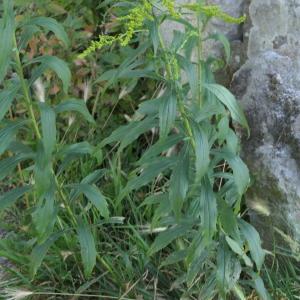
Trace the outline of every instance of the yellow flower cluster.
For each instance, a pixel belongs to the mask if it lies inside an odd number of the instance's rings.
[[[116,37],[108,35],[100,35],[98,41],[92,41],[89,47],[82,53],[77,57],[81,59],[82,59],[99,49],[103,48],[103,47],[112,45],[114,42],[118,40],[118,37]]]
[[[121,46],[125,46],[129,43],[133,36],[136,30],[140,29],[142,27],[145,20],[151,20],[152,18],[151,11],[152,13],[152,8],[151,4],[144,0],[143,5],[135,7],[135,8],[131,10],[129,15],[122,17],[118,17],[118,21],[124,22],[126,30],[127,31],[123,34],[119,36],[119,39]]]
[[[208,18],[215,17],[221,19],[225,22],[230,23],[239,24],[243,23],[246,19],[246,15],[238,18],[233,17],[222,11],[220,7],[215,5],[209,6],[204,6],[196,4],[186,4],[188,5],[184,5],[184,7],[193,11],[204,13]]]
[[[119,42],[121,46],[125,46],[129,44],[130,40],[132,39],[135,32],[143,26],[144,21],[148,19],[148,20],[152,19],[152,6],[147,0],[143,0],[143,4],[139,5],[131,10],[127,16],[117,18],[117,21],[125,25],[125,33],[114,36],[106,35],[100,35],[98,41],[92,41],[90,46],[82,53],[79,56],[79,58],[84,58],[97,50],[99,50],[105,46],[110,46],[115,42]]]
[[[171,16],[175,18],[179,18],[180,16],[180,14],[176,11],[175,6],[175,4],[174,0],[162,0],[163,7],[164,6],[165,6],[169,12]]]

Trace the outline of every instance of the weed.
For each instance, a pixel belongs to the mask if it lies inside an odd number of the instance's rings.
[[[224,87],[215,83],[214,75],[217,59],[203,57],[201,44],[208,39],[216,39],[223,43],[228,60],[230,52],[228,41],[221,35],[204,36],[204,30],[211,18],[216,17],[228,22],[241,23],[245,18],[234,19],[215,6],[207,6],[201,1],[196,5],[177,8],[172,1],[131,1],[123,2],[105,1],[96,8],[106,6],[112,20],[104,26],[105,32],[74,60],[82,66],[99,62],[101,76],[91,75],[91,82],[85,82],[83,99],[78,99],[78,95],[70,96],[72,75],[67,62],[44,50],[27,52],[37,47],[29,44],[37,37],[56,37],[56,48],[69,47],[71,43],[63,26],[52,17],[29,16],[20,21],[14,17],[13,1],[4,0],[0,34],[3,42],[0,46],[1,115],[0,170],[1,179],[13,178],[13,186],[0,198],[0,210],[13,212],[18,223],[9,225],[8,235],[0,242],[0,254],[14,263],[15,267],[6,269],[17,279],[19,289],[5,289],[7,297],[16,297],[21,294],[39,299],[46,295],[50,299],[61,299],[65,296],[113,299],[201,299],[226,298],[233,294],[240,299],[245,299],[248,290],[254,288],[263,300],[269,298],[260,275],[265,255],[256,229],[241,218],[241,202],[250,182],[248,169],[239,156],[239,140],[234,130],[235,123],[249,130],[246,119],[234,96]],[[161,25],[169,20],[180,23],[184,31],[174,31],[172,43],[166,44],[161,33]],[[115,125],[111,135],[106,135],[116,110],[127,108],[128,124],[121,126]],[[186,14],[193,14],[197,19],[197,27],[185,20]],[[104,102],[109,96],[111,110],[103,116]],[[89,101],[89,88],[97,93],[94,101]],[[94,51],[101,51],[101,60]],[[10,175],[16,169],[18,174]]]

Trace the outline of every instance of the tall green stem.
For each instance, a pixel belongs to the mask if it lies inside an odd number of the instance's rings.
[[[200,108],[202,107],[203,103],[202,92],[203,94],[202,87],[202,51],[203,53],[202,44],[202,33],[203,25],[202,23],[200,11],[197,14],[197,19],[198,39],[197,55],[198,75],[198,104]],[[201,4],[202,6],[204,1],[202,0],[198,0],[199,7]]]
[[[36,118],[34,112],[33,106],[33,102],[30,96],[29,90],[25,79],[24,74],[23,68],[20,57],[20,53],[17,45],[16,36],[14,36],[14,41],[13,39],[15,55],[16,69],[18,75],[20,80],[21,86],[23,93],[26,107],[28,111],[33,127],[36,136],[39,141],[42,137],[40,132]],[[68,204],[65,196],[61,188],[57,178],[54,173],[54,176],[55,180],[58,190],[59,194],[70,217],[74,224],[76,224],[76,220],[69,205]]]
[[[34,131],[38,139],[41,139],[41,136],[35,116],[32,103],[29,92],[28,87],[25,80],[22,64],[20,58],[20,54],[17,45],[16,39],[15,35],[13,40],[14,46],[15,56],[16,66],[16,70],[19,77],[24,96],[26,106],[28,110],[30,118],[31,119]]]
[[[183,119],[184,125],[188,135],[191,140],[191,143],[194,149],[195,149],[195,141],[194,141],[192,129],[188,120],[183,101],[183,98],[180,92],[178,92],[177,95],[179,98],[179,102],[178,100],[179,105],[179,109],[181,116]],[[170,61],[167,56],[166,52],[166,48],[162,37],[160,33],[159,34],[160,45],[163,51],[164,59],[166,66],[166,70],[168,79],[172,80],[173,78],[172,70],[172,66],[170,65]]]

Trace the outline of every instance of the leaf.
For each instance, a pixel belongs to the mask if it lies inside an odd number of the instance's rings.
[[[142,134],[148,131],[156,126],[157,122],[155,118],[153,117],[148,117],[141,121],[133,122],[132,122],[127,125],[119,127],[119,128],[112,132],[112,134],[107,138],[102,141],[100,145],[103,147],[104,146],[111,143],[116,142],[121,142],[120,148],[119,151],[120,151],[126,147],[134,141]]]
[[[172,253],[162,262],[161,267],[168,266],[174,264],[175,264],[182,261],[186,258],[188,251],[187,249],[182,249],[184,250],[179,250]]]
[[[38,206],[32,214],[32,220],[36,229],[38,237],[38,243],[43,243],[49,236],[52,232],[56,221],[56,211],[54,203],[55,199],[55,196],[54,189],[52,189],[46,193],[45,196],[41,197],[40,202]]]
[[[149,250],[149,254],[150,256],[166,247],[167,246],[176,239],[182,236],[186,235],[186,234],[190,227],[189,225],[177,225],[173,227],[172,227],[161,233],[157,236],[150,249]]]
[[[147,184],[155,178],[161,173],[167,169],[173,166],[175,162],[173,159],[167,158],[162,158],[154,160],[150,165],[145,167],[142,172],[139,176],[135,176],[133,179],[129,180],[123,192],[124,193],[128,193],[133,190],[136,190],[143,186]]]
[[[207,135],[200,125],[196,124],[193,124],[193,132],[195,143],[195,150],[196,160],[195,164],[196,170],[196,181],[200,181],[206,172],[207,172],[210,161],[209,152],[210,150],[209,143]]]
[[[42,138],[45,154],[48,160],[49,160],[53,152],[56,145],[56,115],[54,110],[46,104],[44,103],[40,103],[39,108],[40,106],[41,115],[42,137]]]
[[[0,42],[1,40],[0,47],[0,85],[6,75],[8,67],[11,61],[11,56],[13,48],[13,43],[15,28],[14,20],[13,1],[9,0],[3,0],[3,17],[0,21]]]
[[[89,155],[93,153],[93,146],[91,145],[87,142],[81,142],[79,143],[72,144],[70,145],[66,145],[62,147],[58,153],[58,156],[61,157],[67,157],[77,155]]]
[[[16,87],[11,90],[5,90],[0,92],[0,122],[1,122],[8,111],[18,91],[19,86],[17,85]]]
[[[34,17],[36,18],[31,18],[28,22],[22,25],[22,27],[25,26],[39,26],[49,31],[52,31],[56,36],[59,39],[66,45],[64,46],[69,46],[70,43],[68,37],[67,33],[65,31],[63,26],[54,19],[49,17]]]
[[[236,241],[227,236],[226,237],[226,241],[229,246],[233,252],[239,255],[244,261],[247,266],[251,268],[253,267],[253,263],[252,262],[249,258],[244,252],[244,251]]]
[[[246,300],[246,296],[245,296],[243,291],[241,287],[237,284],[236,284],[233,289],[233,291],[238,298],[240,300]]]
[[[158,114],[159,110],[160,102],[161,102],[161,98],[154,98],[156,99],[147,100],[143,101],[140,105],[139,103],[139,109],[138,107],[137,113],[143,115],[154,115]]]
[[[202,182],[200,196],[200,209],[201,221],[203,228],[203,232],[206,237],[210,239],[214,234],[216,230],[217,216],[217,205],[216,198],[208,178],[204,178]]]
[[[55,107],[55,111],[56,113],[71,112],[75,112],[79,113],[89,122],[95,124],[95,121],[87,108],[86,104],[85,104],[84,100],[81,100],[72,98],[70,99],[65,100],[59,104]]]
[[[150,36],[152,43],[154,51],[154,55],[156,56],[160,41],[159,40],[159,26],[157,20],[154,19],[153,22],[150,23],[149,30]]]
[[[108,204],[105,198],[98,188],[94,185],[92,185],[84,183],[79,183],[81,184],[76,184],[71,186],[75,188],[77,194],[82,193],[86,196],[89,201],[97,208],[99,212],[104,218],[108,218],[109,216]]]
[[[3,210],[12,205],[20,198],[26,193],[30,191],[32,188],[32,186],[25,186],[23,187],[19,187],[12,190],[1,195],[0,198],[0,211]]]
[[[185,72],[189,83],[193,99],[197,99],[198,95],[198,83],[197,66],[190,61],[190,59],[188,59],[180,55],[177,55],[176,57],[178,61],[181,68],[184,69]]]
[[[220,222],[226,234],[232,236],[236,237],[238,232],[238,229],[237,218],[233,211],[226,202],[225,200],[221,199],[220,199],[218,203],[219,209],[220,218]]]
[[[217,33],[208,36],[207,39],[212,39],[221,42],[224,48],[226,60],[226,62],[228,65],[230,61],[231,53],[230,44],[228,38],[223,34]]]
[[[78,237],[81,249],[81,255],[84,268],[84,273],[86,277],[90,276],[96,264],[96,259],[97,253],[94,238],[88,224],[84,223],[83,221],[79,220],[78,223],[77,234],[78,232]]]
[[[248,187],[250,183],[250,176],[249,171],[247,167],[240,157],[228,151],[214,151],[219,161],[223,159],[227,161],[233,171],[234,181],[237,188],[237,190],[240,196],[244,194]]]
[[[13,171],[18,164],[19,163],[23,161],[34,157],[33,156],[30,152],[30,154],[18,154],[14,156],[6,158],[2,160],[0,160],[0,180],[3,180],[7,175]]]
[[[54,177],[52,169],[52,163],[47,156],[46,157],[45,150],[43,145],[40,141],[37,146],[36,156],[35,160],[34,171],[35,187],[38,197],[40,197],[50,189],[53,184],[54,186]]]
[[[221,102],[227,107],[231,114],[232,118],[243,126],[248,130],[248,135],[249,133],[249,127],[245,116],[243,112],[232,93],[224,87],[220,85],[216,84],[205,84],[205,88],[217,97],[217,99]]]
[[[30,256],[30,273],[32,277],[33,278],[34,278],[42,262],[50,247],[55,243],[57,239],[61,237],[63,233],[59,231],[59,233],[54,234],[43,243],[41,244],[36,245],[33,249]]]
[[[91,173],[84,178],[82,179],[81,183],[84,184],[94,184],[98,181],[107,173],[107,169],[99,169],[97,170],[96,170]]]
[[[29,61],[28,65],[36,63],[40,63],[41,64],[37,72],[38,73],[43,72],[48,68],[54,71],[56,74],[61,80],[63,84],[63,89],[66,94],[68,93],[69,85],[70,87],[71,77],[71,73],[69,68],[66,62],[62,60],[55,56],[51,56],[45,55],[43,56],[37,57]]]
[[[8,149],[10,144],[14,138],[17,131],[25,125],[25,124],[29,122],[26,120],[19,120],[17,121],[8,123],[4,128],[0,129],[0,155],[1,155]]]
[[[170,180],[169,197],[175,215],[179,220],[181,212],[185,198],[186,198],[189,186],[189,159],[188,152],[186,147],[184,147],[178,157],[178,162],[174,169]]]
[[[30,40],[32,39],[33,35],[39,32],[40,32],[40,30],[38,26],[32,25],[28,25],[24,26],[20,25],[22,26],[22,31],[19,40],[18,45],[20,50],[25,50]]]
[[[254,282],[254,287],[261,299],[262,300],[271,300],[271,298],[268,292],[265,287],[264,283],[261,277],[256,273],[252,271],[249,271],[249,273],[252,278],[253,284]]]
[[[264,261],[265,255],[265,251],[262,249],[261,244],[261,240],[259,235],[255,228],[250,224],[246,222],[243,220],[239,220],[239,225],[241,232],[245,238],[248,244],[248,246],[250,250],[251,256],[255,263],[257,267],[258,271],[260,271],[262,267]]]
[[[175,119],[176,121],[177,107],[177,101],[176,96],[172,91],[161,97],[159,108],[159,117],[160,137],[163,139],[165,139],[174,125]]]
[[[187,274],[187,282],[189,287],[191,287],[198,273],[199,274],[202,270],[203,272],[203,265],[206,260],[208,256],[208,252],[207,250],[203,250],[199,255],[195,256],[190,265]]]
[[[232,254],[229,250],[227,244],[221,241],[218,251],[217,260],[217,276],[216,274],[218,288],[223,298],[226,298],[227,293],[232,290],[235,285],[238,281],[240,277],[241,271],[241,266],[239,262]]]
[[[169,135],[165,140],[158,140],[158,142],[153,145],[147,150],[145,152],[141,158],[136,164],[141,165],[148,162],[154,158],[154,157],[163,152],[168,150],[183,140],[184,137],[180,134]]]

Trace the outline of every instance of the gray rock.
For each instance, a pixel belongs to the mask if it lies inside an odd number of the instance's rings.
[[[275,226],[293,236],[296,240],[300,240],[300,85],[300,49],[298,43],[300,39],[300,1],[282,0],[252,0],[249,7],[250,21],[249,31],[245,31],[248,60],[233,77],[232,90],[241,101],[246,113],[251,129],[251,138],[243,142],[243,156],[251,171],[253,178],[253,185],[247,196],[247,201],[250,208],[252,221],[257,225],[266,244],[270,244],[274,236],[272,230]]]

